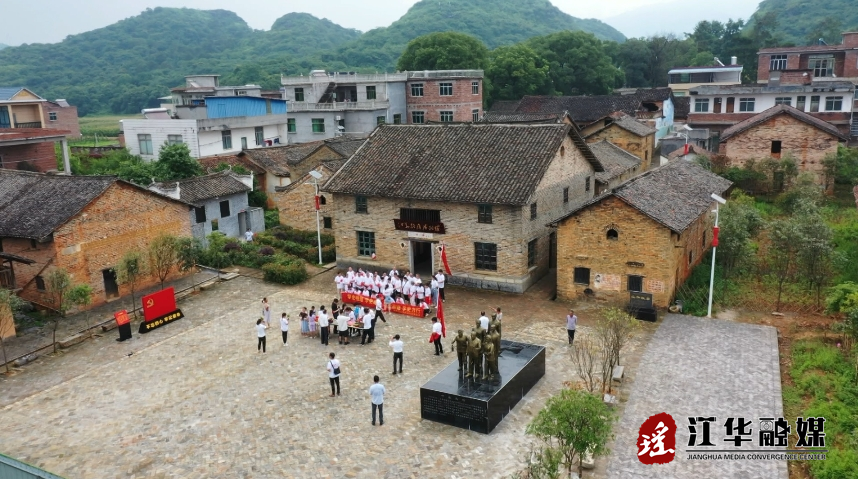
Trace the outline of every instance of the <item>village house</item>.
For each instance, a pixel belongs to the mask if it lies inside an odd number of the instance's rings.
[[[571,211],[555,222],[557,238],[557,293],[559,299],[572,300],[587,296],[619,303],[628,302],[630,292],[652,293],[653,306],[667,307],[674,298],[676,289],[689,275],[711,245],[714,202],[710,194],[724,196],[731,186],[731,182],[691,162],[676,161],[647,172],[603,193]]]
[[[192,209],[189,204],[160,195],[114,177],[53,175],[0,169],[0,198],[0,258],[5,259],[0,266],[0,286],[17,291],[23,299],[54,308],[47,290],[46,277],[53,268],[64,268],[76,283],[88,284],[93,290],[93,307],[130,292],[128,286],[118,284],[115,268],[123,254],[133,250],[146,251],[151,240],[161,234],[189,237],[192,231],[188,216]],[[157,284],[158,279],[153,276],[143,279],[136,287],[142,289]]]
[[[335,209],[333,195],[321,193],[317,188],[322,186],[329,179],[345,164],[345,159],[324,161],[312,170],[319,174],[320,178],[315,178],[308,172],[285,187],[278,187],[272,197],[279,211],[280,224],[303,230],[316,230],[316,198],[318,194],[319,226],[325,233],[332,234]]]
[[[645,170],[641,159],[606,140],[595,143],[588,143],[589,148],[602,166],[604,171],[595,173],[596,184],[597,182],[595,194],[598,195],[602,192],[614,187]]]
[[[715,65],[704,66],[678,67],[672,68],[668,73],[668,88],[672,89],[674,97],[680,97],[689,95],[689,89],[703,85],[736,85],[742,83],[741,75],[743,70],[743,66],[737,64],[737,57],[733,56],[729,65],[723,65],[718,58],[714,58]]]
[[[832,125],[788,105],[780,104],[726,129],[722,134],[718,153],[725,157],[727,167],[744,167],[748,161],[758,161],[770,158],[779,159],[787,157],[794,158],[799,171],[813,174],[818,184],[826,184],[823,161],[827,155],[835,156],[839,144],[847,142],[849,137]]]
[[[640,168],[644,170],[649,169],[655,151],[655,129],[622,112],[615,112],[598,121],[594,122],[582,129],[580,133],[588,143],[597,143],[605,140],[640,159]]]
[[[248,192],[253,190],[253,175],[239,175],[229,170],[225,170],[220,172],[198,177],[152,184],[148,187],[151,191],[176,199],[193,206],[188,219],[191,226],[191,235],[205,243],[208,235],[216,231],[233,238],[243,238],[247,228],[255,233],[265,230],[264,215],[262,208],[249,206]]]
[[[443,244],[452,274],[448,280],[451,284],[521,293],[547,272],[555,254],[554,238],[546,224],[567,213],[594,196],[595,174],[605,170],[573,127],[565,124],[511,125],[478,123],[447,125],[381,125],[366,142],[326,183],[321,191],[334,196],[333,230],[337,241],[337,262],[340,267],[350,266],[381,270],[399,267],[425,276],[442,267],[438,247]]]
[[[46,100],[25,87],[0,87],[0,129],[14,128],[33,129],[62,130],[67,137],[76,138],[81,136],[77,108],[68,104],[67,100],[61,99],[54,101]]]
[[[57,169],[57,158],[55,150],[55,144],[60,143],[66,165],[69,165],[69,150],[67,138],[69,132],[65,130],[54,130],[42,128],[2,128],[0,132],[0,169],[10,169],[45,172]]]

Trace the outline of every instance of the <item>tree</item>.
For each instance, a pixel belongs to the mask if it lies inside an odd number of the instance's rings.
[[[401,71],[470,69],[485,69],[487,65],[488,49],[479,39],[462,33],[450,32],[440,32],[421,36],[410,41],[398,61],[397,69]]]
[[[609,392],[611,388],[611,380],[614,367],[620,364],[620,359],[622,350],[639,328],[639,324],[637,320],[620,308],[608,308],[602,311],[602,318],[596,323],[595,334],[599,346],[601,350],[602,376],[602,392]]]
[[[546,61],[537,54],[534,50],[523,44],[518,44],[511,46],[498,48],[491,53],[490,62],[485,74],[488,86],[485,90],[488,104],[498,100],[517,100],[527,95],[553,94],[549,74],[549,67]]]
[[[204,250],[202,243],[198,238],[184,237],[177,240],[177,261],[179,266],[182,271],[186,271],[196,267]]]
[[[67,297],[69,303],[79,308],[83,308],[91,304],[93,291],[91,286],[87,284],[74,285],[68,292]],[[92,332],[89,326],[89,314],[85,312],[84,317],[90,337],[92,337]]]
[[[611,93],[615,87],[621,85],[624,77],[621,71],[613,65],[602,44],[594,35],[580,31],[565,31],[530,39],[526,44],[547,61],[550,67],[549,76],[552,82],[552,89],[563,95],[595,95]]]
[[[131,309],[136,319],[136,300],[135,295],[136,287],[140,279],[147,275],[147,266],[144,255],[139,251],[135,250],[131,250],[123,255],[116,267],[117,280],[121,284],[128,284],[130,288],[132,304]]]
[[[165,279],[176,265],[179,260],[179,247],[178,238],[168,234],[161,234],[152,240],[149,245],[148,252],[149,265],[153,273],[155,273],[160,282],[160,288],[163,289]]]
[[[9,290],[0,287],[0,349],[2,349],[3,359],[5,365],[6,373],[10,373],[7,354],[5,346],[5,340],[3,336],[4,331],[10,329],[14,329],[14,324],[9,324],[8,322],[14,323],[14,314],[20,307],[23,302],[20,298]]]
[[[770,222],[768,230],[769,243],[767,256],[769,273],[777,283],[777,299],[775,311],[779,311],[781,304],[783,285],[788,281],[795,277],[798,249],[802,239],[800,226],[794,217],[780,219],[776,219]]]
[[[159,158],[156,164],[155,170],[160,181],[165,181],[178,180],[202,175],[204,172],[201,166],[197,160],[191,157],[189,147],[183,143],[170,145],[164,144],[159,151]]]
[[[596,367],[602,353],[597,345],[585,337],[578,340],[571,353],[573,365],[578,376],[587,391],[591,393],[596,393],[599,386],[599,377],[597,376]],[[603,389],[600,386],[599,390]]]
[[[55,268],[46,276],[46,285],[53,305],[59,315],[54,317],[53,321],[52,340],[55,353],[57,349],[56,334],[60,320],[65,318],[69,309],[80,304],[74,301],[80,299],[80,293],[76,291],[83,287],[89,288],[89,285],[78,285],[73,283],[71,277],[66,270],[59,268]],[[89,290],[91,296],[91,287]]]
[[[839,256],[832,243],[833,232],[824,219],[817,205],[809,201],[802,201],[797,210],[796,219],[802,239],[797,252],[797,264],[800,277],[806,280],[810,286],[816,290],[817,307],[821,304],[821,289],[829,283],[834,273],[834,266],[838,262]]]
[[[577,473],[581,476],[583,455],[588,452],[595,457],[608,453],[606,445],[612,436],[611,429],[616,416],[600,398],[587,392],[565,389],[558,395],[551,397],[537,416],[527,427],[526,432],[535,436],[544,442],[547,448],[552,448],[563,454],[562,464],[566,465],[567,472],[571,473],[573,465],[577,465]]]
[[[726,205],[720,208],[719,241],[717,255],[717,262],[723,266],[724,276],[728,277],[736,270],[749,266],[753,261],[755,257],[751,241],[760,231],[763,226],[763,221],[754,205],[754,198],[744,194],[739,190],[735,190]]]
[[[820,39],[824,40],[829,44],[834,44],[839,43],[843,31],[841,18],[833,16],[828,16],[819,20],[806,35],[805,42],[808,45],[814,45],[818,44]]]

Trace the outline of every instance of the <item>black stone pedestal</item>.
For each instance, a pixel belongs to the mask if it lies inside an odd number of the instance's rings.
[[[420,388],[422,418],[486,434],[490,433],[539,380],[545,374],[545,348],[542,346],[501,340],[501,353],[498,360],[499,375],[487,380],[470,378],[465,378],[466,371],[458,371],[458,360],[452,363]]]
[[[121,342],[132,338],[132,331],[130,322],[125,324],[118,326],[119,336],[116,340]]]

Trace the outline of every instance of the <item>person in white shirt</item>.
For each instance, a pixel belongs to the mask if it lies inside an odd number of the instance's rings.
[[[364,289],[361,293],[362,296],[366,297],[370,297],[370,291],[368,289]]]
[[[439,269],[437,275],[436,273],[435,278],[438,284],[438,293],[440,300],[445,302],[445,296],[444,292],[445,282],[446,278],[442,270]]]
[[[489,319],[486,315],[484,311],[481,311],[481,315],[479,318],[480,325],[484,330],[488,331],[490,321]]]
[[[263,322],[263,318],[259,318],[256,323],[256,329],[258,341],[258,352],[265,353],[266,341],[266,335],[265,331],[267,328]]]
[[[345,345],[349,344],[349,340],[348,331],[349,333],[348,324],[349,320],[354,318],[354,314],[350,307],[345,310],[349,313],[343,312],[345,313],[340,314],[336,320],[337,329],[339,338],[339,344]]]
[[[254,234],[251,230],[252,229],[248,228],[245,233],[245,240],[248,242],[253,242]]]
[[[318,324],[320,332],[321,343],[324,347],[328,345],[329,335],[329,321],[327,312],[324,305],[322,305],[317,316],[318,320]]]
[[[342,272],[339,272],[335,278],[335,282],[337,289],[338,293],[342,293],[345,288],[345,283],[346,279],[342,274]]]
[[[422,299],[418,306],[423,309],[424,316],[429,314],[431,310],[430,311],[430,307],[427,302],[426,304],[425,298],[423,301]]]
[[[419,281],[419,279],[417,284],[415,284],[414,288],[416,299],[418,303],[422,301],[425,297],[425,290],[421,283],[420,285]]]
[[[390,303],[394,302],[394,296],[393,298],[394,290],[393,285],[389,283],[385,286],[383,294],[384,294],[385,299],[384,297],[386,303]]]
[[[431,296],[431,300],[432,304],[436,304],[437,306],[438,296],[438,280],[433,277],[430,283]]]
[[[399,363],[399,373],[402,374],[403,354],[403,343],[400,338],[399,333],[393,337],[389,343],[389,346],[393,348],[393,374],[397,374],[397,360]]]
[[[378,375],[374,375],[374,384],[369,389],[369,393],[371,397],[372,409],[372,425],[375,426],[376,414],[376,410],[378,410],[379,424],[384,425],[383,414],[383,396],[386,391],[383,385],[379,383],[380,379]]]
[[[375,321],[379,319],[386,323],[386,320],[382,312],[383,308],[383,301],[381,295],[377,295],[375,301],[375,306],[376,310],[374,320]]]
[[[402,294],[402,281],[400,277],[398,276],[394,276],[392,282],[396,296],[397,297],[393,299],[398,299]]]
[[[404,280],[403,282],[402,289],[402,293],[403,297],[407,300],[409,300],[411,295],[411,287],[412,285],[410,280]]]
[[[282,313],[280,321],[281,332],[282,334],[283,346],[287,345],[288,332],[289,324],[289,318],[286,313]]]
[[[443,346],[441,342],[442,332],[442,327],[437,317],[432,317],[432,329],[433,337],[435,338],[433,342],[435,346],[435,356],[443,354]]]
[[[362,318],[363,326],[362,334],[361,339],[361,345],[365,344],[368,337],[371,344],[372,340],[371,333],[373,319],[374,315],[371,313],[369,308],[364,308],[364,314]]]
[[[424,296],[427,301],[427,303],[434,304],[433,301],[431,288],[429,285],[425,285],[427,286],[424,286]]]
[[[328,372],[331,388],[331,397],[335,397],[335,391],[336,395],[340,396],[340,370],[341,364],[339,360],[335,359],[335,353],[331,352],[328,356],[329,359],[326,368]],[[336,392],[335,390],[336,385]]]

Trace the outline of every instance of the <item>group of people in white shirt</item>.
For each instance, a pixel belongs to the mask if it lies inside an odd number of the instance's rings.
[[[438,300],[444,301],[444,286],[447,278],[441,269],[428,280],[421,278],[419,274],[412,275],[409,271],[400,272],[396,269],[381,273],[359,269],[356,273],[350,266],[346,272],[340,271],[335,278],[338,293],[345,292],[359,294],[366,297],[377,297],[381,295],[384,299],[385,304],[397,303],[423,307],[427,314],[433,305],[437,305]]]

